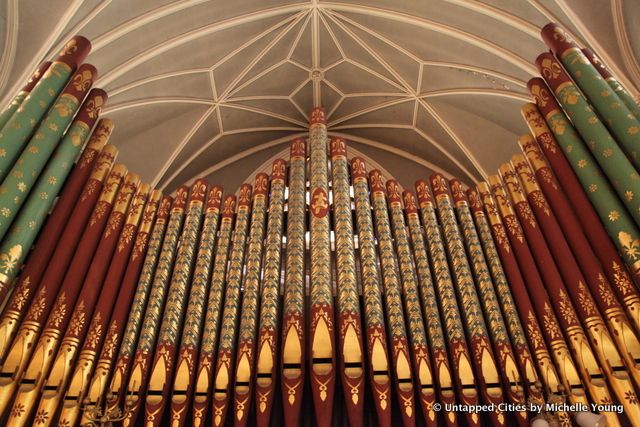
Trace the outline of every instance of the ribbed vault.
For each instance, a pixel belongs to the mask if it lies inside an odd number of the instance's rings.
[[[548,20],[562,23],[577,39],[592,46],[635,94],[640,84],[639,49],[640,32],[631,19],[640,15],[640,3],[630,0],[593,1],[565,0],[328,1],[244,0],[229,2],[194,0],[72,0],[5,0],[0,6],[6,29],[1,36],[0,93],[12,94],[40,60],[52,55],[71,34],[80,33],[91,39],[94,46],[89,59],[100,71],[99,85],[111,94],[105,113],[118,124],[112,140],[121,150],[120,159],[150,182],[168,190],[199,175],[233,189],[273,157],[283,152],[292,137],[305,134],[309,109],[321,105],[327,109],[329,132],[347,138],[355,151],[378,162],[406,186],[419,176],[436,170],[472,183],[516,152],[515,137],[526,129],[519,115],[519,106],[528,99],[525,82],[537,72],[531,62],[545,48],[537,33]]]

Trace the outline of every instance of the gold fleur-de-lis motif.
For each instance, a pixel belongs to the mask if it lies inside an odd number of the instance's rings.
[[[422,200],[431,200],[430,193],[425,182],[421,181],[417,184],[416,189],[418,196],[418,198]]]
[[[22,246],[18,244],[13,246],[5,253],[0,254],[0,271],[7,272],[13,270],[17,265],[22,253]]]
[[[185,206],[187,200],[188,194],[188,190],[184,187],[180,187],[177,191],[176,197],[174,202],[174,206],[181,208]]]
[[[375,170],[373,172],[372,170],[370,177],[371,181],[371,185],[373,188],[377,188],[379,189],[384,188],[384,180],[382,176],[379,171]]]
[[[222,193],[223,195],[222,190],[220,187],[215,186],[210,189],[208,196],[208,205],[211,206],[217,206],[219,207],[221,203]]]
[[[336,152],[340,154],[345,152],[346,150],[346,144],[343,138],[332,138],[331,143],[330,141],[331,148],[331,152]]]
[[[77,43],[75,39],[73,39],[66,43],[66,44],[61,51],[59,55],[61,56],[65,55],[69,55],[75,53],[78,49]]]
[[[475,190],[472,189],[467,192],[468,199],[471,207],[475,209],[480,209],[483,207],[482,206],[480,198],[478,194]]]
[[[317,107],[312,110],[311,115],[311,124],[322,123],[326,123],[325,112],[323,108]]]
[[[260,174],[256,176],[255,187],[255,192],[258,193],[262,193],[267,192],[268,184],[268,178],[266,174]]]
[[[591,52],[591,61],[595,67],[605,70],[603,69],[607,69],[601,60],[595,53]]]
[[[239,200],[240,204],[244,204],[245,205],[249,203],[252,189],[251,186],[245,185],[243,185],[240,190]]]
[[[352,171],[353,175],[359,175],[361,176],[366,174],[366,168],[365,164],[363,160],[359,158],[357,158],[353,160],[352,165]]]
[[[530,89],[531,94],[532,94],[536,103],[542,107],[546,106],[550,99],[550,94],[548,90],[543,86],[539,84],[533,84]]]
[[[417,207],[416,202],[414,197],[411,193],[407,192],[403,192],[403,199],[406,211],[412,212],[417,210]]]
[[[312,209],[315,215],[318,215],[329,207],[328,199],[324,191],[320,190],[320,191],[315,192],[313,197],[312,204]]]
[[[236,200],[235,197],[229,196],[225,199],[223,206],[223,211],[222,209],[223,214],[230,215],[234,213],[235,209],[235,204]]]
[[[387,182],[387,190],[389,199],[394,200],[399,200],[400,198],[400,191],[398,183],[394,181],[390,180],[388,181]]]
[[[464,190],[463,190],[461,182],[457,180],[453,180],[450,182],[451,186],[451,190],[454,197],[454,198],[459,199],[464,199],[465,197]]]
[[[39,69],[34,72],[34,73],[29,79],[27,84],[29,85],[32,84],[35,79],[40,79],[41,75],[41,73]]]
[[[72,80],[73,85],[77,91],[84,91],[88,90],[91,86],[93,78],[93,73],[89,69],[85,69],[80,73],[75,74]]]
[[[192,187],[191,192],[191,198],[194,199],[204,199],[207,187],[205,182],[199,180],[197,181],[196,181]]]
[[[95,119],[100,115],[101,109],[104,103],[104,98],[101,96],[97,96],[92,99],[86,102],[85,106],[85,110],[90,118]],[[101,137],[107,137],[107,135],[98,135]],[[104,132],[104,130],[101,131]]]
[[[165,217],[168,215],[172,201],[171,198],[163,198],[163,199],[158,210],[158,217]]]
[[[559,63],[553,59],[546,57],[541,62],[542,74],[546,80],[553,80],[559,77],[562,73],[562,69]]]
[[[618,239],[626,256],[627,256],[635,261],[640,257],[640,238],[634,239],[632,235],[626,232],[622,231],[618,233]]]
[[[553,31],[553,38],[556,40],[563,42],[569,43],[573,43],[573,40],[566,31],[562,28],[558,26],[554,26]]]
[[[433,189],[438,192],[447,193],[448,191],[446,181],[442,175],[436,174],[436,175],[432,177],[431,182]]]
[[[291,149],[291,155],[294,156],[304,156],[306,151],[306,147],[305,140],[301,138],[297,138],[292,142]]]
[[[275,161],[274,162],[272,166],[272,177],[275,179],[282,179],[285,177],[286,173],[286,164],[284,160],[280,159]]]

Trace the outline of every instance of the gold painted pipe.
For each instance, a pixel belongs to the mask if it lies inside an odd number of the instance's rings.
[[[404,298],[404,303],[407,326],[412,351],[411,352],[416,381],[419,390],[417,394],[422,407],[425,425],[437,425],[437,414],[433,409],[433,405],[436,401],[436,391],[431,364],[430,351],[427,340],[418,292],[417,276],[414,265],[415,263],[411,249],[407,229],[404,218],[399,184],[394,180],[387,180],[386,187],[390,211],[391,227],[395,243],[399,270]]]
[[[633,402],[635,393],[631,379],[623,361],[608,331],[590,292],[584,283],[586,280],[582,274],[565,242],[565,252],[567,256],[560,271],[565,273],[566,292],[571,296],[576,307],[575,312],[584,325],[586,334],[603,371],[607,377],[609,383],[620,400],[627,409],[626,414],[631,420],[640,422],[640,406]],[[562,239],[562,231],[551,211],[546,199],[542,193],[524,156],[520,154],[513,157],[512,163],[523,185],[519,190],[524,189],[524,193],[534,205],[536,215],[538,223],[547,234],[548,239],[552,235]],[[555,248],[557,260],[561,252],[557,251],[557,246],[551,246],[552,252]],[[514,176],[509,175],[509,180],[518,179]],[[566,271],[573,266],[573,272]],[[567,300],[566,303],[568,307],[572,303]],[[549,242],[555,245],[559,242]],[[627,359],[632,357],[627,353]],[[610,326],[614,325],[609,321]]]
[[[332,421],[336,376],[336,350],[334,346],[336,322],[333,304],[333,294],[331,274],[330,211],[327,162],[327,148],[328,143],[325,113],[323,107],[316,107],[311,111],[309,132],[310,170],[310,195],[309,222],[311,266],[310,271],[310,329],[310,359],[311,389],[313,397],[315,419],[319,427],[328,427]]]
[[[262,295],[260,303],[255,386],[256,390],[255,402],[256,408],[256,423],[258,427],[269,427],[271,420],[271,415],[276,387],[276,362],[278,355],[278,336],[280,313],[279,293],[281,278],[282,245],[286,178],[286,160],[278,159],[272,163],[271,186],[269,198],[268,219],[264,255],[264,269],[262,285]]]
[[[332,183],[337,280],[337,309],[339,357],[339,362],[345,400],[346,410],[350,425],[355,427],[363,425],[364,411],[364,394],[365,378],[360,302],[358,292],[351,204],[346,142],[341,138],[331,138],[330,145],[332,172]]]
[[[289,189],[287,223],[287,238],[285,268],[285,286],[283,308],[281,362],[280,376],[281,380],[281,388],[285,426],[290,427],[297,426],[300,420],[304,390],[306,349],[305,336],[306,327],[305,322],[305,229],[306,217],[305,212],[306,180],[306,152],[305,139],[297,138],[291,143],[290,156]]]
[[[556,304],[562,304],[563,312],[557,317],[566,334],[568,344],[585,385],[589,391],[592,398],[598,403],[611,402],[611,396],[604,378],[604,374],[599,365],[585,333],[578,321],[576,315],[565,291],[560,287],[562,283],[558,273],[551,271],[554,275],[554,283],[546,283],[549,278],[545,277],[543,283],[544,287],[549,291],[550,295],[561,299]],[[520,222],[526,221],[526,226],[537,229],[538,225],[522,191],[513,170],[509,164],[503,164],[500,168],[500,173],[503,178],[516,209],[521,209]],[[496,192],[504,191],[500,178],[491,175],[490,180],[497,198]],[[619,425],[619,421],[615,413],[607,413],[609,422],[613,425]],[[546,244],[542,245],[542,238],[540,242],[536,256],[540,256],[543,251],[548,251]],[[533,233],[528,233],[525,237],[531,246],[533,238],[537,236]],[[549,316],[555,310],[550,303],[546,309],[545,316]],[[506,190],[502,195],[505,201],[507,196]],[[545,268],[555,268],[554,264]],[[560,305],[556,308],[559,312]],[[554,285],[558,288],[550,288]]]
[[[479,399],[476,379],[472,366],[472,360],[469,347],[457,302],[454,288],[438,220],[434,206],[434,202],[428,182],[419,179],[415,184],[422,222],[426,232],[426,239],[437,291],[440,297],[439,304],[441,316],[444,323],[451,362],[451,367],[457,399],[461,403],[468,406],[479,404]],[[465,414],[465,419],[469,425],[480,425],[480,418],[477,413]]]
[[[385,194],[384,179],[379,170],[374,169],[368,174],[371,188],[371,202],[373,209],[375,224],[375,230],[378,242],[383,283],[387,320],[390,333],[391,356],[395,375],[397,398],[403,423],[406,426],[414,425],[416,416],[414,383],[415,375],[411,362],[409,337],[405,325],[405,315],[402,303],[402,292],[397,261],[394,250],[387,204]]]
[[[366,166],[362,158],[356,157],[351,160],[351,171],[354,195],[361,275],[366,331],[366,342],[369,356],[368,360],[373,403],[376,410],[378,424],[382,427],[389,427],[391,423],[391,407],[392,381],[390,359],[387,348],[388,338],[385,322],[382,297],[382,285],[375,240]]]
[[[238,326],[238,314],[241,296],[240,292],[245,256],[245,247],[251,212],[252,186],[248,184],[243,184],[240,189],[238,200],[238,209],[233,241],[229,258],[229,266],[227,272],[227,283],[217,356],[215,364],[214,384],[212,404],[213,412],[213,425],[217,427],[224,425],[230,400],[234,358],[236,349],[235,344],[236,330]]]

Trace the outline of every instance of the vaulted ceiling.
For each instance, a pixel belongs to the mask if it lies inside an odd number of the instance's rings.
[[[578,41],[593,47],[635,95],[640,84],[640,31],[636,23],[640,15],[640,2],[633,0],[349,0],[338,1],[254,0],[215,1],[195,0],[5,0],[0,3],[1,30],[0,89],[4,104],[41,60],[51,57],[71,35],[81,34],[92,40],[93,49],[87,61],[97,66],[101,76],[97,85],[109,91],[110,99],[102,114],[114,119],[117,127],[110,141],[120,148],[120,160],[146,180],[168,191],[200,175],[233,191],[252,174],[267,167],[275,157],[286,155],[290,138],[305,134],[309,109],[320,105],[326,108],[330,133],[347,137],[351,151],[366,157],[408,186],[418,177],[436,170],[471,183],[494,171],[516,151],[516,137],[527,130],[518,110],[529,98],[524,84],[537,73],[532,60],[546,48],[539,38],[539,28],[551,20],[562,23]]]

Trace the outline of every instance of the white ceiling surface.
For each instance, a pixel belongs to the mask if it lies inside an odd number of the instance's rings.
[[[0,66],[0,91],[6,102],[41,59],[48,58],[73,34],[80,33],[94,42],[88,61],[96,65],[101,75],[98,84],[111,94],[103,115],[113,118],[117,126],[111,141],[121,150],[119,160],[153,184],[168,191],[193,178],[202,175],[234,192],[241,182],[279,154],[286,153],[291,137],[305,134],[309,109],[321,105],[327,109],[329,131],[346,137],[356,152],[376,161],[405,186],[435,170],[459,178],[469,184],[493,172],[517,150],[516,137],[527,130],[518,110],[529,99],[525,82],[537,73],[532,60],[547,48],[539,39],[539,28],[551,20],[562,23],[575,37],[594,48],[635,95],[640,84],[640,31],[635,23],[640,15],[639,0],[349,0],[339,1],[253,0],[215,1],[193,0],[0,0],[0,46],[4,46]]]

